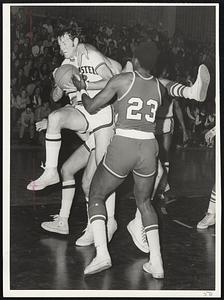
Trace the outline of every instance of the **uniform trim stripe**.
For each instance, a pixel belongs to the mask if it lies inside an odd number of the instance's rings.
[[[183,86],[181,84],[177,89],[177,94],[180,95],[180,91],[182,87],[183,89]]]
[[[118,128],[115,130],[115,134],[117,135],[126,137],[136,139],[142,139],[144,140],[155,139],[155,136],[153,132],[148,132],[132,129],[126,129]]]
[[[134,72],[132,72],[133,76],[132,82],[131,83],[127,91],[119,98],[116,100],[118,101],[122,100],[129,92],[133,86],[135,79],[136,76]]]
[[[87,146],[86,142],[84,142],[83,145],[87,150],[89,152],[91,152],[90,148]]]
[[[75,184],[71,184],[71,185],[62,186],[62,189],[70,189],[75,188]]]
[[[96,66],[95,69],[96,74],[97,72],[97,70],[100,66],[105,65],[106,65],[106,66],[109,70],[112,76],[114,75],[112,71],[108,66],[106,63],[107,62],[102,62]]]
[[[183,91],[185,88],[185,86],[182,86],[179,92],[180,96],[183,97],[184,97],[183,92]]]
[[[93,133],[103,128],[109,127],[113,125],[114,121],[114,112],[111,105],[110,104],[111,112],[111,117],[112,115],[110,123],[102,125],[94,129],[92,132]]]
[[[147,232],[153,230],[158,230],[159,227],[157,223],[156,225],[153,225],[147,226],[144,228],[145,232]]]
[[[160,105],[162,105],[162,98],[161,93],[159,80],[156,78],[157,86],[159,95]]]
[[[90,218],[90,223],[92,223],[92,222],[97,220],[101,220],[105,221],[106,220],[106,216],[102,215],[95,215]]]
[[[156,170],[151,173],[152,174],[146,174],[148,175],[141,174],[139,173],[134,170],[133,169],[133,173],[141,177],[145,177],[144,178],[153,176],[156,172]]]
[[[175,87],[179,84],[177,83],[176,83],[170,87],[170,94],[173,96],[175,96],[173,92]]]
[[[137,73],[139,77],[140,77],[145,80],[150,80],[154,77],[152,76],[148,77],[144,77],[137,71],[134,72]]]
[[[109,172],[116,177],[121,178],[121,179],[126,178],[128,174],[126,175],[120,175],[115,172],[108,167],[105,162],[106,155],[105,154],[103,161],[103,165],[108,171]]]
[[[53,139],[45,138],[46,141],[53,142],[61,141],[61,138],[55,139]]]

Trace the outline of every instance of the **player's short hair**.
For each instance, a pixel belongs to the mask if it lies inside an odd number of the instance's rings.
[[[152,71],[157,63],[157,59],[159,55],[159,51],[155,42],[150,42],[143,42],[141,43],[135,48],[134,53],[134,57],[138,59],[139,62],[141,67],[147,70],[148,70]]]
[[[77,36],[78,38],[78,35],[77,30],[73,27],[75,26],[64,26],[57,31],[57,36],[60,37],[65,36],[63,35],[68,34],[71,39],[74,40]]]

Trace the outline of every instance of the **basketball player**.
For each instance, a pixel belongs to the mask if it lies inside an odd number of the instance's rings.
[[[111,259],[107,247],[107,241],[105,223],[107,215],[104,203],[106,196],[115,190],[124,180],[131,170],[135,179],[134,192],[137,206],[140,211],[148,242],[150,246],[150,261],[142,266],[146,272],[151,273],[154,278],[164,278],[163,265],[160,250],[160,246],[158,230],[158,221],[157,216],[150,202],[150,197],[153,189],[154,181],[157,165],[158,145],[154,135],[155,125],[155,117],[158,106],[162,104],[162,97],[165,91],[164,87],[150,72],[153,68],[158,56],[158,51],[154,42],[141,44],[135,49],[133,61],[134,72],[125,73],[115,76],[109,81],[104,89],[92,99],[88,95],[84,80],[73,79],[76,86],[81,92],[83,104],[90,114],[97,113],[101,107],[105,106],[113,96],[117,95],[117,111],[116,132],[108,148],[104,158],[98,166],[91,183],[89,198],[90,197],[88,212],[93,232],[96,251],[96,256],[93,260],[86,268],[84,274],[93,274],[99,272],[112,266]]]
[[[68,233],[68,218],[75,190],[75,183],[73,175],[76,171],[85,166],[88,161],[89,167],[87,170],[93,170],[101,160],[106,150],[113,133],[113,116],[112,109],[109,105],[103,109],[95,116],[91,116],[84,108],[82,104],[77,104],[77,95],[76,88],[72,85],[68,84],[65,89],[74,105],[67,105],[51,113],[45,125],[47,125],[46,138],[46,167],[44,173],[36,180],[31,182],[26,188],[35,191],[44,189],[48,185],[54,184],[59,182],[59,176],[57,171],[58,159],[61,143],[61,129],[64,128],[73,130],[78,132],[81,138],[87,137],[82,133],[93,132],[88,143],[88,141],[77,150],[71,159],[75,159],[76,165],[71,168],[62,168],[63,179],[62,186],[62,206],[59,214],[53,222],[43,225],[46,230],[62,233]],[[80,44],[75,32],[70,28],[64,28],[58,35],[58,42],[65,59],[62,64],[71,64],[79,68],[80,72],[86,76],[88,81],[88,91],[92,97],[99,92],[113,74],[120,73],[121,67],[119,63],[105,57],[96,49],[92,46],[85,44]],[[93,172],[85,171],[83,179],[83,188],[88,202],[88,190]],[[57,101],[63,96],[63,92],[57,85],[53,91],[53,100]],[[111,195],[108,203],[110,211],[114,213],[114,209],[115,195]],[[117,227],[116,222],[112,217],[112,235]],[[94,139],[95,149],[91,156],[89,151],[92,147],[87,143],[92,144]],[[37,126],[38,131],[44,129],[44,125],[39,123]]]
[[[211,194],[209,202],[209,204],[207,212],[204,218],[199,222],[198,221],[197,228],[200,229],[206,229],[210,226],[214,225],[215,224],[216,206],[216,194],[215,183],[214,185]],[[216,134],[216,128],[214,127],[205,134],[205,139],[208,145],[211,143],[214,138]]]

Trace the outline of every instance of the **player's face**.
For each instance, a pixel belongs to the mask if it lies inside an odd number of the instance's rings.
[[[70,58],[74,57],[77,46],[78,45],[74,45],[74,41],[70,38],[68,34],[66,34],[58,38],[58,43],[63,54],[65,58]]]

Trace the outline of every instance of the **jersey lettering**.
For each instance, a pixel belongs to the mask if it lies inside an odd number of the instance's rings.
[[[135,120],[142,120],[143,114],[143,112],[141,112],[143,105],[143,101],[139,98],[134,97],[128,100],[129,105],[130,104],[134,104],[128,107],[127,110],[126,118],[128,119]],[[156,113],[158,106],[158,102],[152,99],[149,99],[147,102],[148,109],[149,113],[144,115],[146,121],[151,122],[153,123],[155,120]]]
[[[84,73],[87,74],[93,74],[97,75],[97,73],[95,71],[94,67],[90,66],[81,66],[80,68],[79,66],[79,71],[82,75]]]

